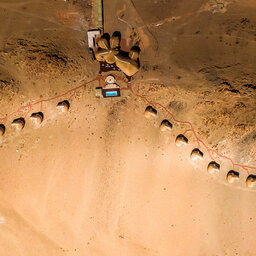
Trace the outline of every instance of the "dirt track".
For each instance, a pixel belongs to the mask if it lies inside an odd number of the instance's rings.
[[[24,130],[18,133],[10,129],[11,117],[6,124],[6,134],[1,138],[0,151],[2,156],[0,174],[0,255],[112,255],[256,255],[252,245],[255,240],[255,189],[249,189],[245,187],[246,172],[239,168],[240,181],[234,184],[227,184],[224,177],[232,167],[229,161],[221,160],[221,173],[214,175],[207,174],[206,168],[211,158],[205,153],[204,161],[194,164],[189,158],[191,150],[197,145],[192,133],[188,133],[189,145],[184,149],[177,148],[174,142],[177,135],[187,128],[172,121],[174,127],[171,133],[160,133],[159,126],[167,114],[159,109],[158,120],[144,119],[143,113],[147,104],[128,90],[122,90],[122,98],[98,100],[93,96],[97,81],[79,89],[71,100],[70,112],[59,114],[55,105],[66,97],[43,103],[42,109],[45,118],[40,128],[35,127],[27,118]],[[132,32],[134,39],[140,40],[141,53],[141,70],[132,82],[134,91],[166,106],[178,119],[191,121],[197,133],[207,144],[221,153],[230,156],[235,162],[255,166],[255,99],[255,75],[253,64],[255,60],[255,20],[254,16],[255,6],[251,1],[230,2],[224,11],[210,1],[182,1],[110,1],[105,4],[105,31],[120,30],[126,40]],[[29,2],[10,1],[0,3],[0,10],[3,21],[0,32],[1,38],[0,68],[1,96],[1,117],[26,104],[53,97],[96,77],[99,66],[91,60],[87,50],[85,32],[90,26],[90,6],[78,1],[73,4],[60,1],[47,5],[41,1]],[[12,117],[26,115],[27,108]],[[39,111],[40,106],[34,106],[32,112]]]

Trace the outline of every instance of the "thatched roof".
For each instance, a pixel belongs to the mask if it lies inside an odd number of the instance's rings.
[[[110,39],[110,47],[111,49],[115,49],[120,47],[120,38],[116,36],[112,36]]]
[[[118,54],[115,56],[116,62],[116,66],[122,70],[125,74],[129,76],[133,76],[134,74],[138,72],[139,68],[138,62],[127,57],[123,57],[122,55]]]
[[[103,38],[100,38],[97,42],[98,46],[102,49],[109,49],[110,48],[109,43],[107,39],[102,37]]]
[[[132,49],[127,57],[120,54],[120,38],[117,36],[114,36],[110,37],[109,41],[104,37],[103,37],[97,41],[99,47],[95,52],[95,56],[98,61],[104,61],[110,64],[114,64],[115,63],[118,68],[125,74],[128,76],[132,76],[136,73],[138,72],[139,68],[138,60],[139,54],[139,50],[135,48]]]
[[[129,56],[130,58],[134,60],[137,60],[139,57],[139,50],[137,49],[132,49],[131,51],[130,49]]]
[[[112,37],[110,40],[110,45],[106,38],[102,38],[98,40],[99,49],[95,52],[95,56],[98,61],[105,61],[110,64],[112,64],[116,62],[115,57],[119,52],[119,49],[116,47],[119,47],[119,42],[116,41],[120,39],[117,37]]]

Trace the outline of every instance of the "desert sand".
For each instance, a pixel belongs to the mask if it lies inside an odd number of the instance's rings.
[[[149,0],[104,0],[104,29],[111,34],[118,29],[122,35],[122,48],[128,50],[137,41],[141,49],[140,60],[141,68],[131,81],[132,90],[127,90],[127,83],[121,83],[121,97],[99,99],[95,97],[95,89],[98,85],[99,62],[93,61],[87,47],[87,30],[93,27],[92,2],[79,0],[61,1],[43,1],[1,0],[0,5],[0,115],[6,129],[0,139],[1,169],[0,174],[0,255],[11,256],[80,256],[84,255],[101,256],[164,256],[169,255],[214,256],[255,255],[256,218],[255,187],[246,187],[247,175],[256,175],[256,169],[241,166],[256,167],[256,75],[255,71],[256,33],[255,0],[229,0],[225,1],[203,0]],[[206,170],[212,160],[204,145],[228,159],[213,153],[214,160],[220,165],[219,171]],[[156,101],[168,110],[169,114],[159,105],[153,104],[158,114],[145,116],[145,109]],[[191,151],[199,146],[204,157],[191,160]],[[16,118],[24,118],[25,122],[21,130],[11,125]],[[178,147],[175,142],[180,133],[188,139]],[[199,145],[189,125],[174,120],[190,122],[200,141]],[[238,174],[240,179],[229,179],[227,174]],[[165,127],[161,126],[163,120],[168,120],[172,126]]]

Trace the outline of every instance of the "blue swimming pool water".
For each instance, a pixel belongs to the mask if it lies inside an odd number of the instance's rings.
[[[106,96],[117,96],[117,91],[108,91],[110,92],[106,92]]]

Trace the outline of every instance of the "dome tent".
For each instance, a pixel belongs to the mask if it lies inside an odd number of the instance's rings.
[[[58,103],[57,105],[57,109],[61,111],[62,112],[67,112],[68,111],[70,107],[70,103],[66,100],[63,101]]]
[[[219,164],[214,161],[210,162],[207,168],[207,171],[211,174],[218,172],[219,172],[220,166]]]
[[[189,144],[188,143],[188,139],[182,134],[179,134],[176,139],[175,141],[176,145],[180,147],[180,146],[185,145]]]
[[[153,106],[150,106],[146,107],[144,114],[145,117],[148,118],[156,118],[157,116],[157,110],[152,107]]]
[[[167,120],[163,120],[161,123],[160,127],[160,131],[164,132],[167,131],[171,131],[172,129],[172,124]]]
[[[247,187],[252,188],[255,186],[256,186],[256,175],[249,175],[246,180],[246,183]]]
[[[239,173],[233,170],[230,170],[227,174],[226,179],[228,183],[232,183],[238,180],[239,180]]]
[[[37,125],[41,124],[43,120],[44,117],[42,112],[36,112],[38,113],[33,113],[30,117],[31,120]]]
[[[195,160],[199,160],[203,159],[203,152],[201,151],[197,148],[196,148],[194,149],[193,149],[191,153],[190,158],[195,161]]]
[[[18,118],[14,120],[13,121],[11,125],[18,131],[22,130],[24,128],[25,124],[25,119],[21,117],[19,118]]]
[[[3,124],[0,124],[0,136],[3,136],[5,133],[6,128],[5,127]]]

